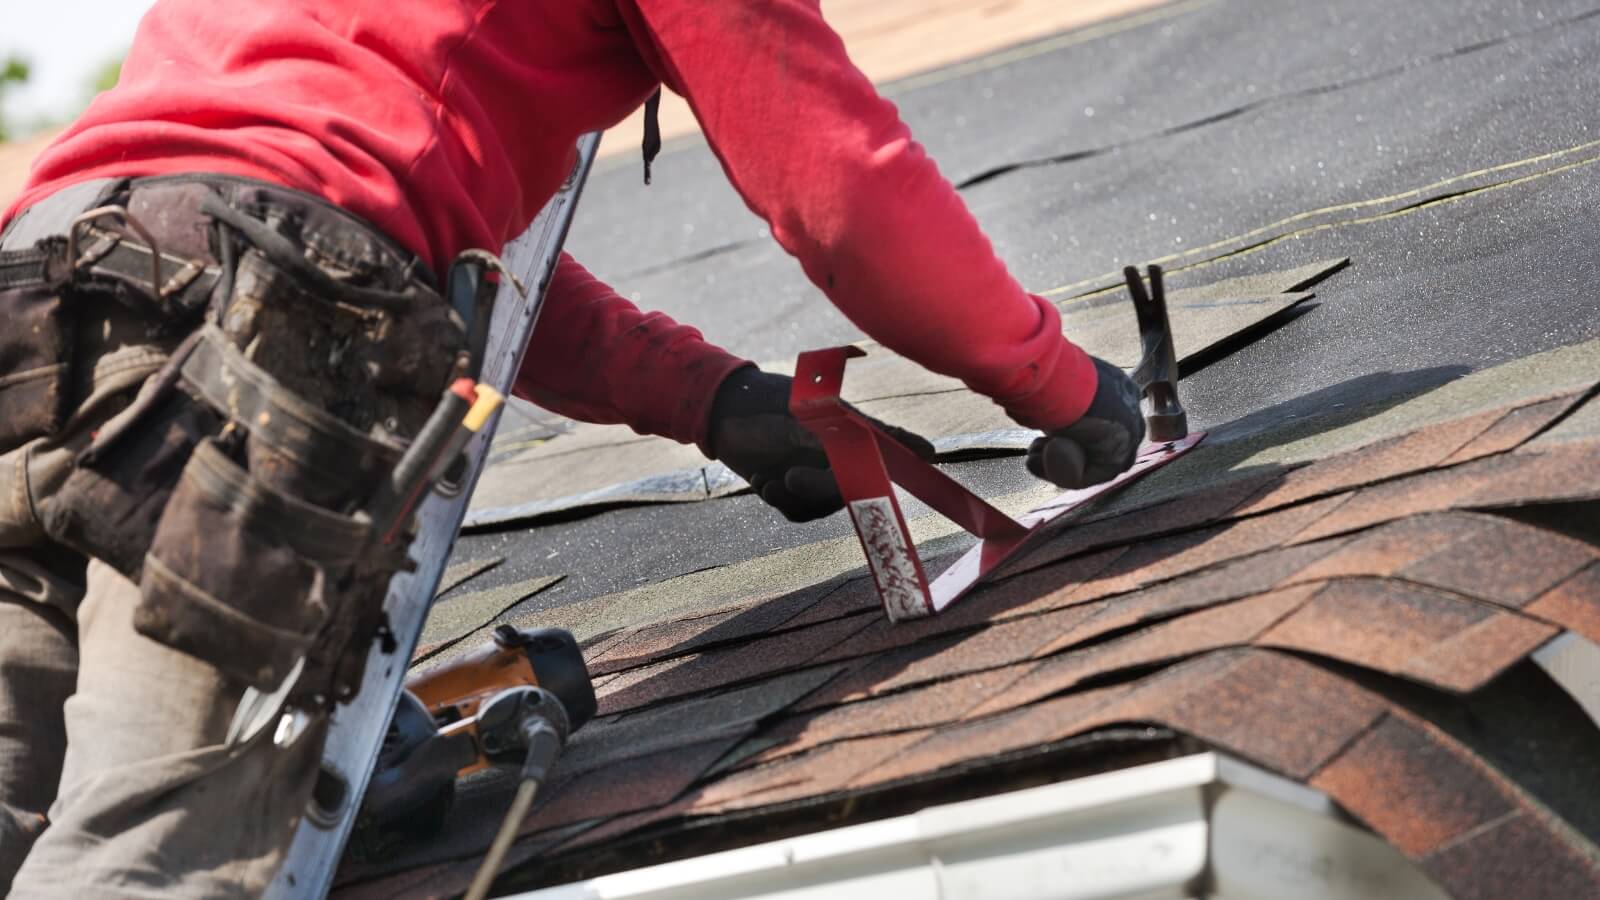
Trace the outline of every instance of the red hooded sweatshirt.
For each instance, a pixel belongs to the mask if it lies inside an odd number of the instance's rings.
[[[159,0],[142,22],[118,83],[42,154],[11,214],[69,184],[98,177],[210,172],[250,176],[319,195],[372,222],[440,269],[466,248],[499,249],[529,223],[569,172],[577,137],[621,122],[662,83],[688,100],[731,183],[808,276],[859,328],[891,349],[993,398],[1022,424],[1046,429],[1070,424],[1085,412],[1097,384],[1088,356],[1061,336],[1057,311],[1013,280],[954,190],[870,81],[849,61],[840,37],[824,22],[817,0]],[[640,310],[563,256],[517,383],[517,392],[563,414],[702,445],[715,386],[743,361],[704,341],[697,330]]]

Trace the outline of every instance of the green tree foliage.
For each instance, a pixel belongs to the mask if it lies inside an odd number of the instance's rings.
[[[30,76],[31,72],[30,66],[26,60],[16,56],[12,56],[5,59],[0,65],[0,103],[4,98],[7,87],[11,85],[25,83]],[[7,140],[5,121],[0,117],[0,141]]]
[[[122,66],[122,58],[117,58],[106,63],[96,72],[90,84],[91,96],[111,89],[116,86],[119,79]]]

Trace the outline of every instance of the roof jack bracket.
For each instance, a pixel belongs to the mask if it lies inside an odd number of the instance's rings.
[[[1108,494],[1185,453],[1201,441],[1205,432],[1188,432],[1177,399],[1171,335],[1157,273],[1155,291],[1160,309],[1147,309],[1152,300],[1142,290],[1135,293],[1144,345],[1149,356],[1139,367],[1147,384],[1165,391],[1160,397],[1152,397],[1152,434],[1163,442],[1144,445],[1131,469],[1111,481],[1085,489],[1069,491],[1014,520],[876,427],[839,398],[847,360],[866,355],[859,347],[848,346],[805,352],[798,359],[790,402],[790,412],[822,442],[868,562],[871,573],[889,619],[898,622],[933,616],[951,606],[994,570],[1021,550],[1042,526],[1096,498]],[[978,543],[932,580],[927,575],[893,489],[895,483],[979,539]]]

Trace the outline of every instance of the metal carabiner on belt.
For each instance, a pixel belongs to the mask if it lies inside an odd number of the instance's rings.
[[[524,297],[528,296],[526,287],[496,255],[481,249],[470,249],[457,254],[446,274],[447,299],[464,324],[468,338],[467,347],[470,358],[465,375],[475,380],[481,373],[498,285],[484,276],[491,270],[509,282]]]

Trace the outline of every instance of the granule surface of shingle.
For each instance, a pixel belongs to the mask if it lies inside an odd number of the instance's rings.
[[[1600,563],[1592,564],[1551,589],[1525,608],[1528,613],[1567,628],[1595,643],[1600,645]]]
[[[1499,420],[1443,461],[1440,465],[1454,465],[1513,449],[1535,436],[1569,410],[1585,396],[1587,392],[1573,392],[1516,407],[1503,415]]]

